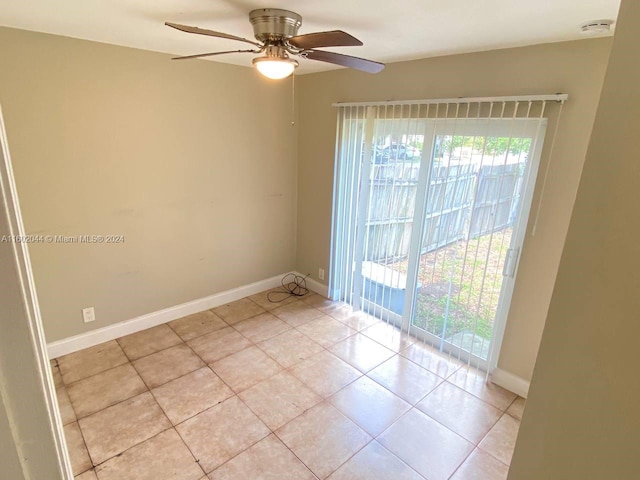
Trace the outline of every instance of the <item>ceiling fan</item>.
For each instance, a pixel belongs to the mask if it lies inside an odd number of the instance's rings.
[[[381,63],[357,57],[316,49],[320,47],[353,46],[362,46],[362,42],[344,31],[336,30],[297,35],[303,19],[299,14],[287,10],[267,8],[254,10],[249,13],[249,20],[253,27],[257,42],[240,37],[220,32],[168,22],[164,25],[186,32],[239,41],[253,45],[258,48],[252,49],[223,51],[176,57],[174,59],[181,60],[233,53],[260,53],[265,55],[253,59],[253,64],[261,74],[269,78],[276,79],[284,78],[292,74],[298,63],[292,56],[315,60],[347,67],[370,73],[378,73],[386,66]]]

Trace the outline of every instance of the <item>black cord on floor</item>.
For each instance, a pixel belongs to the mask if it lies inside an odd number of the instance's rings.
[[[291,274],[286,274],[281,281],[282,289],[270,291],[267,295],[267,299],[272,303],[278,303],[283,301],[292,296],[301,297],[309,293],[309,289],[306,286],[306,278],[310,276],[310,274],[308,274],[303,277],[299,275]],[[276,296],[280,296],[277,299]]]

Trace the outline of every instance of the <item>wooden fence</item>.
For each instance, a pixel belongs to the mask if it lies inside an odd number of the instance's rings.
[[[422,244],[422,253],[432,251],[467,237],[472,238],[508,227],[512,224],[518,201],[523,163],[479,167],[475,163],[448,166],[434,165],[432,169],[427,201],[425,229]],[[373,261],[400,259],[408,255],[413,222],[419,170],[418,163],[400,162],[389,164],[373,164],[368,220],[366,224],[365,256],[364,260]]]

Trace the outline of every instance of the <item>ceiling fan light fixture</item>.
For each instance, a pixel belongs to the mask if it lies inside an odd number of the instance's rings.
[[[167,26],[187,33],[203,35],[247,43],[259,48],[221,51],[174,57],[175,60],[201,58],[234,53],[243,53],[262,54],[263,56],[253,59],[253,64],[262,75],[271,79],[282,79],[291,75],[298,66],[298,62],[289,58],[289,55],[346,67],[369,73],[378,73],[384,68],[384,64],[358,57],[316,49],[320,47],[362,46],[362,42],[344,31],[335,30],[297,35],[303,18],[297,13],[280,9],[264,8],[253,10],[249,13],[249,20],[253,27],[257,42],[222,32],[168,22],[164,22]]]
[[[290,76],[298,65],[297,61],[289,58],[266,56],[254,58],[252,63],[261,74],[266,77],[272,79],[281,79]]]

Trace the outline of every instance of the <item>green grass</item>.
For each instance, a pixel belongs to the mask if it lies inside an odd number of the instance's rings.
[[[446,320],[446,330],[443,337],[448,338],[460,332],[475,332],[477,336],[490,340],[502,284],[502,269],[506,252],[509,247],[512,229],[508,228],[501,231],[471,239],[468,243],[461,241],[423,255],[420,260],[419,281],[422,286],[417,297],[414,324],[437,336],[441,336]],[[406,260],[396,264],[392,268],[406,272]],[[451,298],[447,299],[450,290]]]

